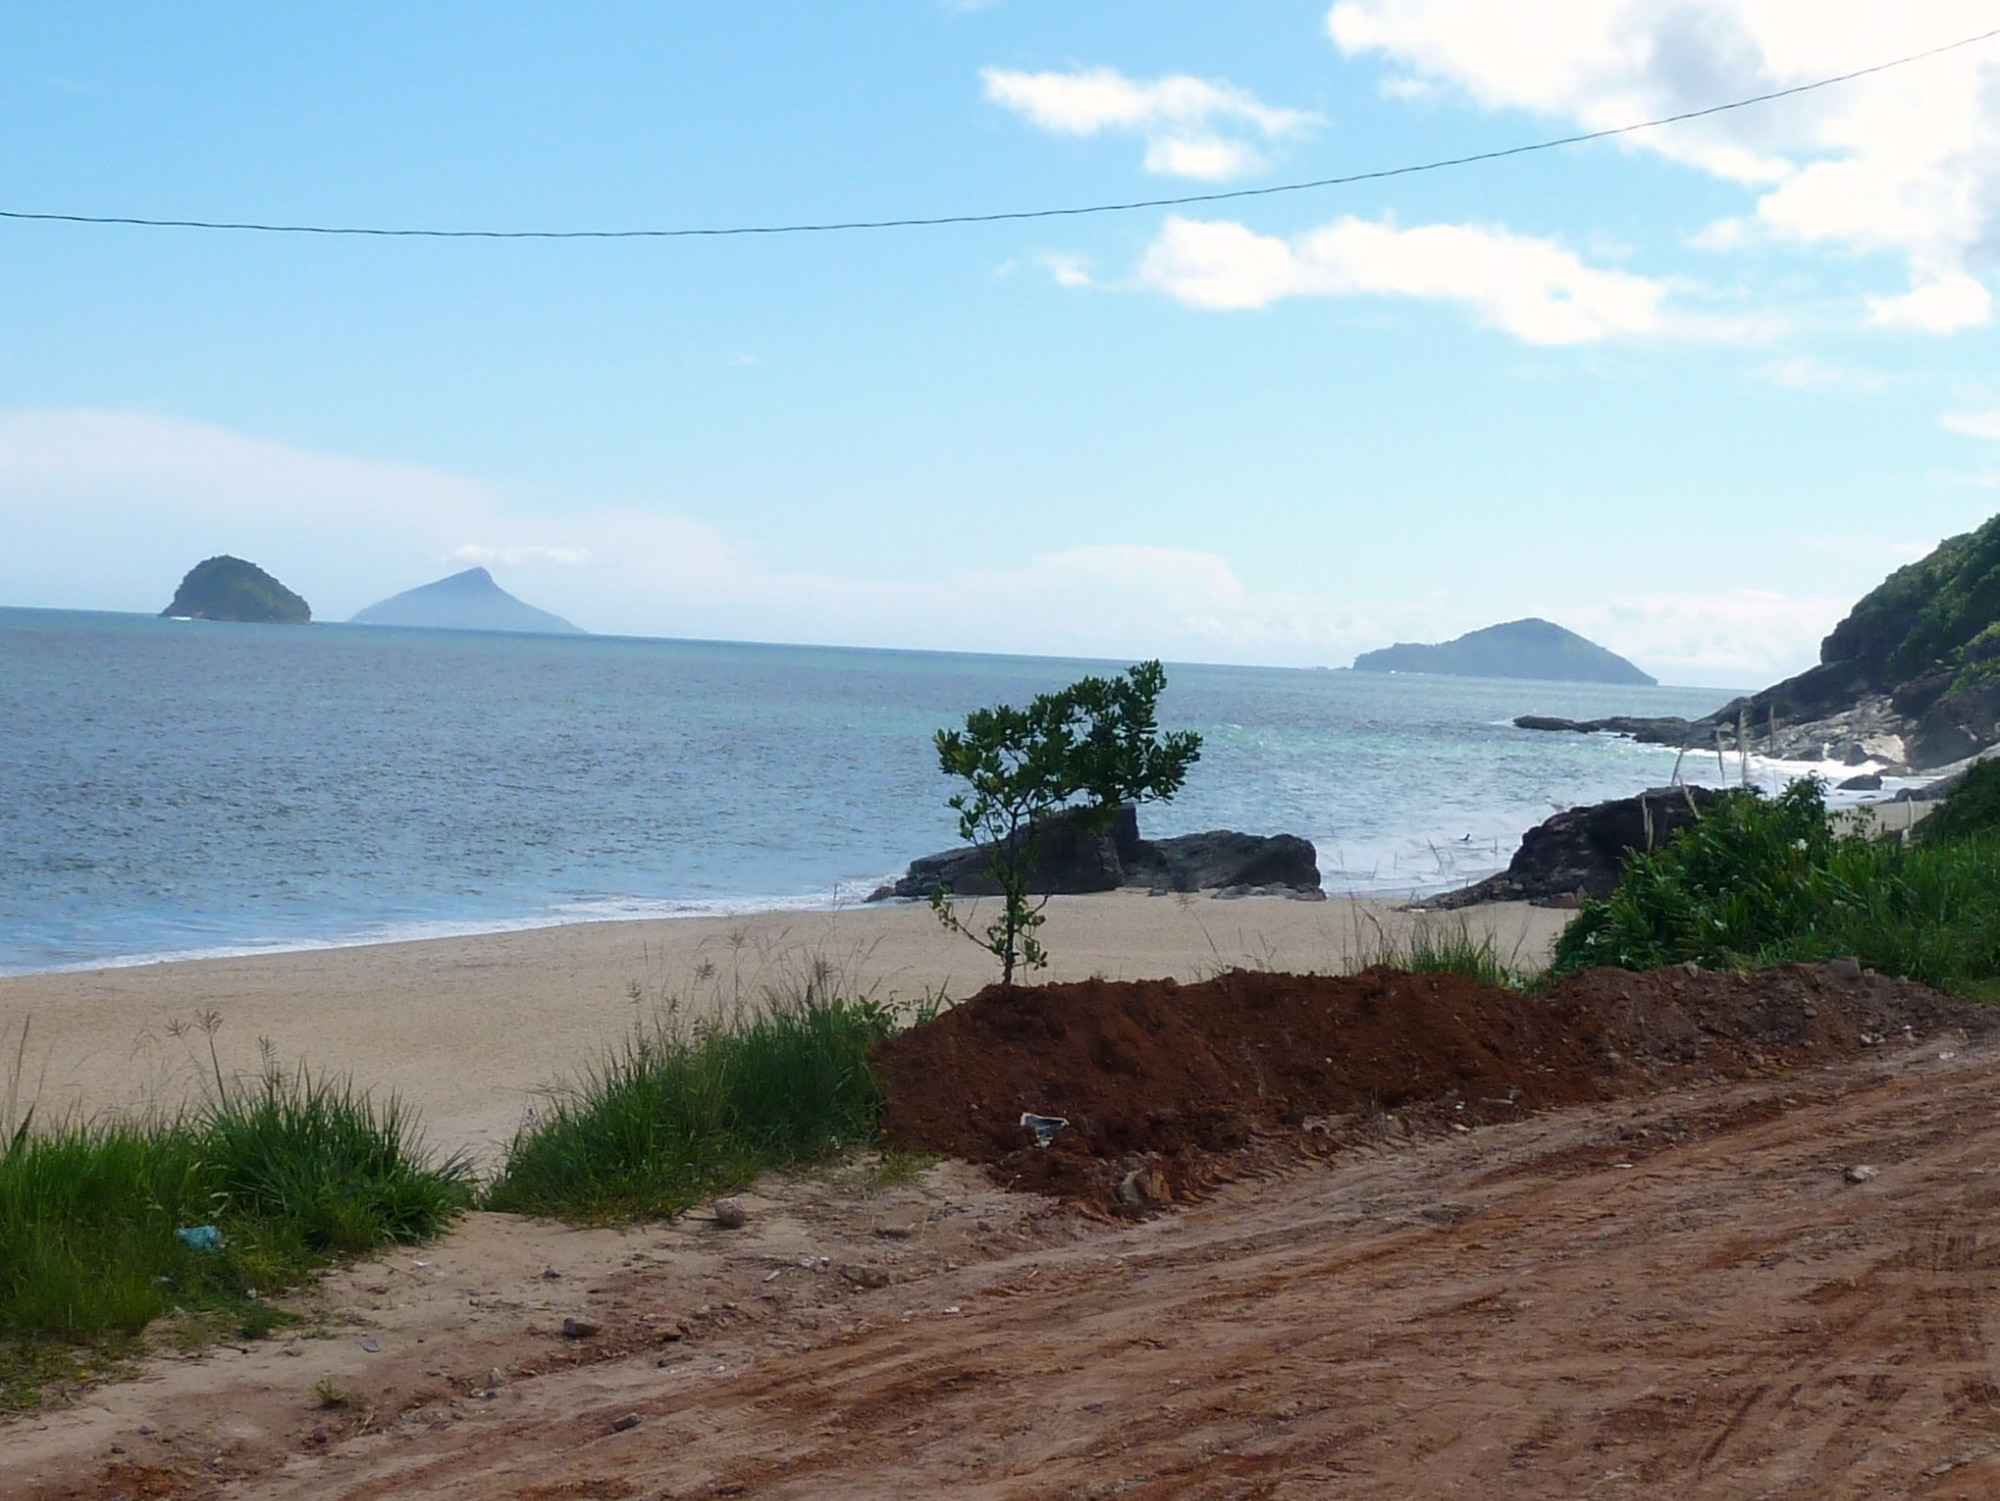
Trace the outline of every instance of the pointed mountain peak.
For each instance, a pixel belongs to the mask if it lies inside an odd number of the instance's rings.
[[[390,597],[357,613],[350,623],[423,628],[556,634],[583,634],[578,627],[563,618],[524,603],[497,584],[484,566],[474,567]]]

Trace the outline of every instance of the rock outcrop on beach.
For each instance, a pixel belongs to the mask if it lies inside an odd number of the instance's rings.
[[[1047,821],[1042,827],[1040,857],[1028,888],[1035,894],[1077,894],[1132,888],[1162,891],[1282,891],[1297,894],[1321,892],[1315,849],[1310,841],[1289,834],[1262,836],[1222,830],[1148,841],[1139,836],[1135,806],[1121,805],[1109,829],[1097,833],[1086,826],[1083,810],[1070,810]],[[871,902],[893,898],[926,900],[938,886],[959,897],[997,895],[1000,889],[987,872],[991,847],[969,845],[917,858],[899,880],[872,893]]]
[[[1352,667],[1357,672],[1385,672],[1591,682],[1653,686],[1658,681],[1625,659],[1567,629],[1536,617],[1486,627],[1442,644],[1401,643],[1357,656]]]
[[[1821,644],[1819,665],[1754,694],[1733,700],[1711,716],[1691,721],[1566,721],[1527,715],[1514,721],[1523,728],[1626,732],[1656,743],[1736,750],[1740,738],[1747,750],[1786,759],[1834,759],[1857,765],[1872,760],[1891,770],[1929,771],[1955,763],[2000,742],[2000,515],[1972,532],[1949,539],[1923,559],[1899,569],[1863,598]]]
[[[1496,901],[1528,901],[1541,905],[1566,906],[1609,895],[1618,883],[1628,853],[1653,849],[1698,818],[1700,808],[1719,794],[1713,789],[1683,785],[1650,789],[1635,796],[1567,809],[1527,832],[1507,870],[1475,884],[1422,902],[1424,908],[1450,910]]]
[[[162,617],[234,622],[308,624],[312,613],[307,602],[257,565],[229,555],[220,555],[203,560],[185,575],[170,604],[161,613]]]
[[[552,634],[585,634],[578,627],[561,617],[527,604],[500,587],[484,567],[474,567],[440,580],[399,593],[358,612],[349,623],[424,628]]]

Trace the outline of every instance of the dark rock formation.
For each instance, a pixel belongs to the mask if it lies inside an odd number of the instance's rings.
[[[1109,830],[1098,834],[1085,827],[1081,811],[1069,812],[1046,821],[1042,827],[1040,857],[1029,888],[1036,893],[1075,894],[1112,890],[1124,884],[1119,845],[1134,851],[1140,843],[1134,806],[1122,806]],[[956,896],[999,895],[999,888],[987,872],[991,846],[958,847],[912,860],[904,877],[871,895],[871,901],[889,897],[925,899],[940,885]]]
[[[1125,863],[1124,885],[1180,892],[1279,888],[1296,892],[1320,890],[1315,847],[1303,837],[1285,834],[1261,836],[1222,830],[1141,842]]]
[[[563,618],[524,603],[500,587],[484,567],[475,567],[438,581],[399,593],[357,613],[350,623],[424,628],[557,634],[584,634],[579,628]]]
[[[160,614],[165,617],[242,622],[308,624],[312,614],[306,601],[256,565],[229,555],[217,555],[198,564],[185,575],[171,603]]]
[[[1650,789],[1635,796],[1566,810],[1526,833],[1506,872],[1419,904],[1427,908],[1448,910],[1493,901],[1528,901],[1543,905],[1573,905],[1584,898],[1606,897],[1617,885],[1627,853],[1655,848],[1677,831],[1695,821],[1698,809],[1719,794],[1712,789],[1682,786]]]
[[[1658,681],[1623,658],[1570,631],[1545,620],[1529,618],[1480,629],[1440,645],[1403,643],[1357,656],[1352,668],[1360,672],[1390,672],[1651,685]]]
[[[1676,716],[1648,717],[1615,716],[1599,719],[1580,721],[1551,716],[1521,715],[1513,721],[1516,727],[1534,730],[1586,733],[1610,733],[1628,736],[1642,742],[1679,746],[1692,743],[1692,722]]]
[[[1130,887],[1176,892],[1243,888],[1319,892],[1321,882],[1311,841],[1291,835],[1261,836],[1218,830],[1155,841],[1140,838],[1134,805],[1120,806],[1109,828],[1100,833],[1088,828],[1083,810],[1070,810],[1043,825],[1040,855],[1029,889],[1036,894],[1078,894]],[[892,898],[927,900],[937,886],[961,897],[998,895],[999,888],[987,872],[991,847],[960,847],[913,860],[903,878],[872,893],[870,901]]]
[[[1893,770],[1904,765],[1909,753],[1904,734],[1909,725],[1895,715],[1886,696],[1866,695],[1848,709],[1801,723],[1778,718],[1767,709],[1762,720],[1750,716],[1747,699],[1739,699],[1703,719],[1613,717],[1580,721],[1540,715],[1520,715],[1512,722],[1522,729],[1627,735],[1643,743],[1682,747],[1697,753],[1713,753],[1718,743],[1730,757],[1737,753],[1739,732],[1749,752],[1773,758],[1810,761],[1837,760],[1857,766],[1872,759]]]

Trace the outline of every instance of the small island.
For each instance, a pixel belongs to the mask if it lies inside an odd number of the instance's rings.
[[[484,567],[474,567],[451,576],[399,593],[359,611],[349,623],[421,628],[554,634],[587,634],[566,619],[527,604],[500,587]]]
[[[1567,629],[1536,617],[1486,627],[1442,644],[1401,643],[1357,656],[1352,666],[1356,672],[1432,674],[1465,677],[1508,678],[1655,686],[1658,680],[1625,659]]]
[[[161,617],[255,623],[309,624],[312,616],[308,602],[254,563],[228,555],[220,555],[203,560],[185,575],[170,604],[161,612]]]

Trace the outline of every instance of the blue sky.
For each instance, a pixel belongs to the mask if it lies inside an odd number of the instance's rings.
[[[1990,294],[2000,212],[2000,39],[1833,90],[1644,136],[1366,186],[1093,218],[837,236],[598,243],[333,240],[13,222],[0,240],[0,604],[157,610],[190,564],[220,550],[255,558],[332,618],[470,563],[591,629],[626,633],[1333,666],[1361,650],[1537,612],[1584,631],[1671,681],[1738,686],[1796,671],[1861,591],[2000,505],[2000,382]],[[1705,105],[1882,61],[2000,25],[2000,8],[1958,0],[1897,9],[1857,0],[1274,0],[1258,6],[902,1],[860,6],[139,6],[25,1],[0,13],[0,209],[480,228],[660,227],[982,212],[1264,185],[1473,152]]]

